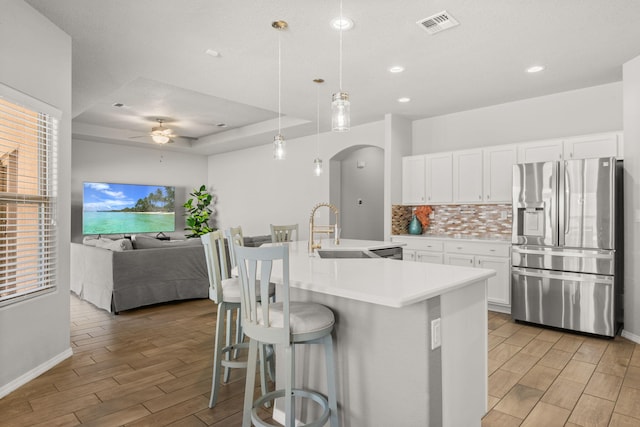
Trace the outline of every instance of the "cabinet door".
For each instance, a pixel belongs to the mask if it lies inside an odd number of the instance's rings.
[[[517,151],[515,146],[499,146],[487,148],[483,150],[483,171],[484,177],[483,181],[484,189],[483,193],[485,202],[496,203],[512,203],[512,169],[517,159]]]
[[[409,157],[403,157],[402,178],[402,204],[424,204],[425,200],[425,165],[424,156],[411,156]]]
[[[563,156],[563,145],[562,140],[544,140],[546,141],[541,141],[519,144],[518,149],[518,163],[525,163],[540,162],[562,160]]]
[[[618,138],[616,133],[607,133],[603,134],[589,135],[570,138],[563,141],[564,155],[564,160],[608,157],[619,157],[618,146]]]
[[[416,261],[420,262],[440,264],[443,264],[443,254],[441,253],[421,251],[417,250],[415,253]]]
[[[461,266],[471,267],[475,267],[475,258],[473,255],[455,254],[445,254],[444,259],[445,264]]]
[[[503,258],[479,256],[475,258],[477,267],[482,268],[492,269],[496,271],[496,275],[488,279],[488,301],[504,305],[510,305],[510,273],[511,265],[509,258]]]
[[[453,152],[453,192],[454,202],[465,203],[479,203],[483,201],[483,169],[482,150],[469,150],[465,151]]]
[[[439,153],[441,154],[425,155],[426,180],[426,185],[427,203],[449,203],[453,201],[452,157],[452,153]]]
[[[416,252],[415,250],[407,249],[403,249],[403,260],[414,261],[416,261]]]

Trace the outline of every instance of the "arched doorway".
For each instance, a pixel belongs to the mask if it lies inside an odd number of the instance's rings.
[[[350,147],[336,154],[330,161],[330,201],[340,210],[340,218],[341,238],[384,241],[384,150],[378,146],[360,145]]]

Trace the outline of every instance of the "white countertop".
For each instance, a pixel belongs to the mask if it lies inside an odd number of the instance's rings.
[[[488,278],[495,275],[495,270],[395,260],[382,258],[350,259],[322,259],[316,253],[308,254],[308,241],[284,243],[290,247],[290,286],[321,293],[390,307],[399,308],[437,296]],[[342,250],[351,249],[377,249],[401,246],[392,242],[368,241],[343,239],[337,247],[323,239],[323,249]],[[278,276],[279,269],[274,267],[272,280],[278,284],[281,280]]]

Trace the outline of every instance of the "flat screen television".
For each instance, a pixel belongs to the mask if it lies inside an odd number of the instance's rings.
[[[166,186],[109,183],[100,182],[83,182],[83,234],[123,234],[168,232],[175,231],[175,187]]]

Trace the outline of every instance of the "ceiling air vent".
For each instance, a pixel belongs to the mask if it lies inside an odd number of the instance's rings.
[[[421,20],[416,23],[430,34],[435,34],[442,31],[459,25],[459,22],[454,19],[446,10]]]

